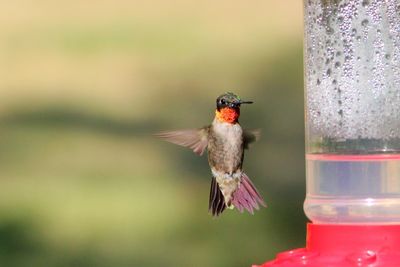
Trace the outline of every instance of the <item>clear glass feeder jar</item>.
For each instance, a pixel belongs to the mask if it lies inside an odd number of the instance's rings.
[[[307,193],[304,207],[306,215],[313,223],[344,224],[400,224],[400,0],[304,0],[305,33],[304,59],[305,69],[305,88]]]

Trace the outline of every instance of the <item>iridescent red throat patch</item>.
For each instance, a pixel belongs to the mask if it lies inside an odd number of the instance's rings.
[[[236,123],[240,115],[240,110],[237,108],[238,109],[226,107],[224,108],[219,109],[221,110],[216,110],[216,118],[223,122],[234,123]]]

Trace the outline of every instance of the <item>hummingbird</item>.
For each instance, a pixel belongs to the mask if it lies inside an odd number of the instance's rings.
[[[265,202],[255,187],[250,179],[243,170],[244,150],[249,148],[249,144],[259,139],[260,134],[260,130],[244,130],[239,123],[240,109],[242,104],[252,104],[252,101],[244,101],[234,93],[228,92],[219,96],[216,100],[216,105],[215,116],[211,124],[201,128],[159,132],[156,136],[178,145],[190,148],[195,153],[201,156],[206,149],[208,153],[208,160],[212,175],[211,185],[209,199],[209,212],[215,217],[220,215],[226,208],[239,210],[241,213],[245,210],[252,214],[259,209],[259,205],[266,207]]]

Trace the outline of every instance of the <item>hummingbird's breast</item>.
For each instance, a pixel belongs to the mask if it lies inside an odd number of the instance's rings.
[[[210,128],[208,148],[208,160],[213,173],[216,172],[222,175],[226,174],[231,176],[238,171],[241,171],[243,156],[243,131],[241,127],[238,123],[233,124],[214,120]]]

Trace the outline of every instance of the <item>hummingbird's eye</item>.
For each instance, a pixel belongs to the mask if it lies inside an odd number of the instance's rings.
[[[221,99],[220,102],[222,105],[226,104],[226,101],[223,99]]]

